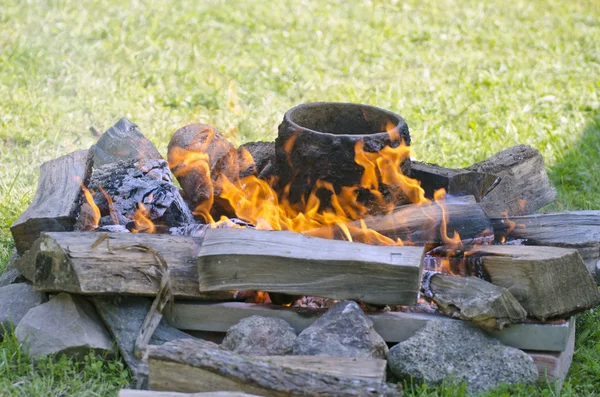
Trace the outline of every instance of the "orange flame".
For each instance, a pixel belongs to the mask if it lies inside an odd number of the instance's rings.
[[[100,210],[94,201],[92,193],[86,188],[79,179],[79,183],[84,194],[85,199],[92,211],[92,219],[88,221],[88,222],[84,227],[84,231],[94,230],[94,229],[98,228],[101,216]]]
[[[150,219],[150,212],[147,208],[143,203],[139,202],[138,204],[138,208],[134,214],[133,218],[135,226],[131,231],[135,233],[143,232],[144,233],[151,233],[151,234],[156,232],[156,228],[154,224]],[[151,203],[153,198],[151,194],[147,203]]]

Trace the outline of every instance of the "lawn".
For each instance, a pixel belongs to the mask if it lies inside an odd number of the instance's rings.
[[[481,0],[333,1],[303,0],[270,2],[254,0],[177,2],[165,1],[25,1],[3,0],[0,5],[0,268],[4,266],[13,248],[9,226],[33,199],[40,162],[89,146],[95,141],[88,127],[104,130],[123,116],[131,118],[165,155],[169,136],[178,128],[190,122],[211,123],[236,143],[274,138],[284,111],[297,104],[312,101],[345,101],[373,104],[402,114],[411,130],[415,158],[451,166],[464,166],[517,143],[529,144],[543,152],[552,182],[559,190],[559,199],[550,209],[600,209],[600,3],[596,0],[541,0],[521,1]],[[33,367],[10,337],[0,346],[0,395],[48,395],[109,396],[128,379],[121,362],[90,358],[80,366],[66,360],[45,361]],[[590,396],[600,394],[600,311],[580,315],[575,360],[562,392],[565,396]],[[409,384],[409,396],[463,396],[460,387],[430,388]],[[533,388],[519,387],[494,393],[507,395],[554,395],[549,387]]]

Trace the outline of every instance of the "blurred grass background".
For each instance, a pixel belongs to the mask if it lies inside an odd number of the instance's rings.
[[[6,264],[13,247],[8,227],[32,200],[41,162],[78,149],[87,148],[96,140],[87,129],[92,125],[103,131],[123,116],[131,118],[165,155],[170,134],[191,121],[213,124],[235,143],[274,138],[283,113],[296,104],[312,101],[343,101],[373,104],[401,114],[410,126],[415,158],[450,166],[465,166],[518,143],[530,144],[543,152],[553,184],[558,188],[559,199],[550,209],[600,209],[600,2],[596,0],[540,0],[507,2],[496,0],[317,1],[307,0],[267,2],[254,0],[188,1],[27,1],[3,0],[0,4],[0,268]],[[0,389],[3,395],[107,395],[121,384],[112,377],[96,377],[84,388],[69,382],[74,373],[88,374],[99,361],[81,367],[69,362],[37,371],[21,354],[17,345],[5,341],[0,351]],[[563,395],[595,395],[600,392],[600,314],[593,312],[580,317],[576,358]],[[451,386],[436,388],[409,386],[409,395],[436,396],[464,395],[462,389]],[[553,395],[551,389],[516,387],[492,395]]]

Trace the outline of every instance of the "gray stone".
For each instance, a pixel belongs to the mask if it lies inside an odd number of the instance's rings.
[[[329,356],[335,356],[365,358],[376,358],[385,359],[388,352],[387,345],[381,336],[374,330],[372,321],[365,315],[360,307],[354,301],[344,301],[336,304],[310,326],[302,331],[294,343],[293,354],[298,355]]]
[[[115,339],[121,354],[132,373],[136,379],[145,376],[144,368],[140,368],[142,360],[134,356],[135,342],[145,318],[151,307],[151,302],[148,298],[131,296],[129,297],[97,297],[92,300],[100,316],[111,334]],[[149,345],[161,345],[172,340],[186,338],[191,338],[191,336],[167,324],[163,319],[150,340]]]
[[[29,310],[45,302],[46,298],[44,293],[34,291],[32,285],[28,283],[19,283],[4,286],[0,288],[0,336],[2,336],[5,329],[10,329],[11,323],[16,327]]]
[[[230,328],[221,346],[226,349],[242,355],[262,356],[291,354],[294,342],[297,336],[292,326],[282,319],[278,318],[255,316],[251,316],[241,320],[240,322]]]
[[[477,393],[485,391],[504,383],[510,384],[535,382],[538,376],[535,364],[530,356],[518,349],[502,345],[499,341],[486,335],[483,331],[469,326],[461,321],[430,321],[413,336],[391,348],[388,357],[388,363],[394,375],[404,379],[412,377],[418,382],[426,382],[433,385],[439,384],[445,379],[453,379],[458,382],[466,381],[469,393]]]
[[[20,257],[15,249],[7,265],[4,270],[0,276],[0,288],[14,283],[24,282],[25,279],[21,272],[16,268],[16,263]]]
[[[76,359],[81,359],[92,350],[100,354],[113,354],[112,339],[99,318],[93,306],[83,298],[65,293],[61,293],[48,302],[29,310],[17,327],[15,333],[18,341],[29,348],[28,353],[31,358],[53,354],[63,354]]]

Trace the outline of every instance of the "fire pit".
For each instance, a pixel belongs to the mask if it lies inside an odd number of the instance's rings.
[[[559,378],[565,375],[572,352],[574,332],[573,314],[598,305],[600,296],[591,272],[599,258],[600,214],[587,212],[540,215],[531,214],[555,198],[538,151],[526,146],[513,147],[467,169],[451,169],[410,160],[408,128],[400,116],[371,106],[336,103],[314,103],[297,106],[286,113],[276,142],[255,142],[235,148],[212,126],[193,124],[176,131],[169,145],[168,163],[132,122],[122,119],[104,134],[89,151],[79,151],[42,164],[37,193],[30,208],[10,227],[18,250],[14,265],[38,291],[60,294],[17,325],[17,338],[32,341],[32,354],[36,354],[36,342],[61,333],[62,321],[51,322],[57,329],[36,335],[35,319],[70,312],[62,306],[77,307],[78,317],[90,311],[77,295],[90,297],[105,325],[101,325],[94,312],[84,319],[100,335],[106,325],[140,384],[180,391],[208,391],[206,384],[219,384],[238,391],[289,394],[301,392],[327,395],[342,390],[349,395],[400,395],[399,386],[384,383],[387,357],[396,376],[437,381],[393,361],[427,332],[449,336],[438,346],[462,343],[451,339],[455,332],[491,351],[502,348],[511,362],[493,359],[502,368],[490,373],[487,362],[479,362],[491,383],[531,381],[536,369]],[[180,341],[184,329],[218,341],[241,320],[259,315],[248,323],[265,325],[258,335],[287,335],[290,339],[277,344],[283,353],[354,357],[374,372],[361,377],[348,359],[342,362],[343,372],[331,372],[331,360],[291,356],[266,360],[220,349],[204,341]],[[462,366],[468,369],[474,354],[467,345]],[[262,339],[245,343],[252,347],[274,344]],[[55,351],[68,354],[88,343]],[[230,349],[245,335],[224,342]],[[171,171],[181,185],[181,190],[174,185]],[[477,384],[467,372],[462,379]],[[164,310],[170,324],[160,322]],[[280,325],[284,331],[264,331]],[[318,338],[326,331],[328,344]],[[173,340],[162,348],[150,347]]]

